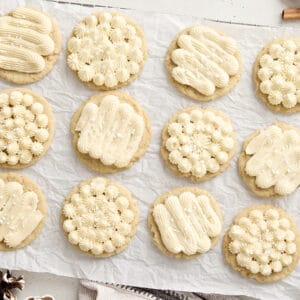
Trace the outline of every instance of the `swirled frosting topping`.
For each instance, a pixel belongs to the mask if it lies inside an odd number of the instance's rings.
[[[7,246],[13,248],[17,247],[20,244],[35,230],[43,218],[43,215],[38,208],[38,204],[39,200],[37,194],[33,191],[28,191],[21,183],[11,180],[7,181],[0,178],[0,242],[3,242]]]
[[[299,161],[300,153],[300,133],[295,129],[283,129],[275,124],[262,130],[250,141],[245,150],[246,154],[251,156],[246,164],[245,170],[248,175],[255,177],[255,184],[262,189],[267,189],[273,187],[276,193],[280,195],[287,195],[293,192],[300,184],[300,165]]]
[[[113,14],[106,12],[99,12],[101,13],[90,15],[74,27],[73,35],[68,43],[68,55],[67,62],[70,68],[77,73],[80,79],[85,82],[92,82],[97,86],[104,86],[111,89],[121,83],[128,81],[130,77],[138,73],[141,69],[145,60],[144,47],[145,42],[133,23],[129,21],[124,17],[118,14]]]
[[[206,253],[211,247],[211,239],[217,236],[221,233],[222,227],[221,221],[214,208],[208,196],[204,195],[196,195],[191,192],[183,192],[179,195],[170,195],[165,201],[154,206],[153,211],[153,216],[160,233],[163,244],[170,252],[176,254],[181,252],[187,255],[192,255],[198,253]]]
[[[123,247],[127,244],[136,221],[136,208],[127,196],[123,194],[119,187],[113,183],[103,178],[98,177],[93,179],[90,183],[80,185],[78,192],[72,194],[71,198],[63,205],[63,214],[65,218],[63,225],[64,231],[68,234],[68,238],[71,243],[78,246],[82,251],[87,252],[91,251],[95,255],[100,255],[104,253],[112,253]]]
[[[31,163],[34,158],[40,156],[44,151],[44,145],[49,139],[49,135],[48,116],[42,103],[41,103],[30,94],[19,91],[12,91],[10,92],[5,92],[0,94],[0,164],[16,165],[19,164],[26,165]]]
[[[53,53],[55,49],[55,45],[51,35],[53,28],[51,19],[48,16],[41,12],[36,10],[24,7],[18,7],[7,15],[0,17],[0,68],[11,71],[14,71],[26,73],[37,73],[43,71],[45,67],[45,58]]]
[[[275,41],[268,47],[267,51],[260,59],[257,75],[260,81],[260,91],[267,96],[269,103],[273,105],[280,105],[287,109],[295,107],[300,101],[300,43],[294,39],[285,39],[280,41]]]
[[[101,160],[104,165],[113,165],[119,168],[126,167],[130,162],[138,150],[143,136],[145,125],[144,118],[134,110],[131,104],[120,101],[118,97],[114,95],[107,95],[98,104],[91,102],[87,103],[82,110],[75,129],[79,134],[77,145],[78,151],[82,153],[88,153],[92,158]]]
[[[236,256],[236,261],[238,265],[247,269],[253,274],[260,274],[264,276],[268,276],[274,273],[280,272],[294,261],[294,255],[298,250],[296,244],[296,237],[289,219],[282,215],[280,210],[275,207],[267,209],[256,209],[250,210],[246,216],[242,217],[230,228],[229,235],[231,241],[229,244],[229,251]]]
[[[195,108],[192,110],[183,112],[178,114],[174,121],[170,122],[168,126],[168,138],[165,143],[165,147],[169,153],[168,158],[171,164],[176,165],[179,171],[185,174],[189,174],[198,178],[202,178],[208,173],[217,173],[220,169],[222,165],[227,164],[230,160],[236,144],[235,137],[231,123],[229,119],[218,113],[215,110]]]
[[[190,86],[203,95],[210,96],[214,94],[217,88],[224,88],[229,85],[230,77],[236,75],[239,71],[240,67],[239,62],[235,56],[238,50],[236,43],[233,39],[210,28],[205,26],[194,26],[187,32],[180,34],[177,40],[177,44],[178,48],[172,51],[171,58],[176,67],[173,68],[172,73],[172,77],[179,83]]]

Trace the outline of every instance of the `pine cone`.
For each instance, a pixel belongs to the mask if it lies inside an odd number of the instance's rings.
[[[14,277],[8,269],[6,273],[4,273],[0,271],[0,300],[16,300],[16,298],[12,290],[17,288],[18,289],[23,290],[24,286],[25,286],[25,282],[22,275],[18,277]]]

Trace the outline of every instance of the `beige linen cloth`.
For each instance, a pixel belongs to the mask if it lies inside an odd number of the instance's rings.
[[[103,283],[92,281],[83,280],[80,283],[78,300],[259,300],[255,298],[251,298],[244,296],[232,296],[212,294],[193,293],[187,292],[170,291],[166,290],[160,290],[141,288],[134,287],[121,285],[116,285]]]

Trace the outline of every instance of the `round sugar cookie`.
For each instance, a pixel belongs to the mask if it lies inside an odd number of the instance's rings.
[[[71,126],[71,132],[73,135],[73,146],[79,159],[90,168],[100,173],[111,173],[124,170],[129,168],[140,158],[145,154],[147,148],[151,138],[151,127],[149,119],[146,114],[139,105],[132,97],[125,93],[117,91],[111,91],[93,95],[86,101],[82,104],[72,117]]]
[[[270,109],[276,112],[283,113],[295,113],[300,111],[300,81],[299,77],[300,71],[300,38],[278,38],[270,42],[261,50],[256,59],[253,70],[253,76],[256,86],[256,91],[261,101]]]
[[[148,226],[152,235],[152,241],[162,253],[178,258],[193,258],[208,251],[215,246],[219,239],[222,229],[223,218],[221,212],[217,203],[210,193],[195,187],[184,187],[170,190],[157,198],[151,206],[148,216]]]
[[[47,208],[45,198],[38,185],[27,177],[16,173],[0,173],[0,229],[1,233],[0,240],[0,250],[13,250],[25,247],[37,238],[44,225],[47,212]]]
[[[243,145],[241,153],[238,160],[239,172],[244,182],[251,191],[260,197],[269,197],[286,196],[295,191],[299,185],[300,171],[299,160],[300,134],[300,129],[285,123],[275,123],[267,127],[256,131],[247,137]]]
[[[64,232],[67,237],[69,242],[85,253],[98,257],[107,257],[115,255],[127,248],[130,241],[135,234],[139,219],[139,212],[136,201],[125,187],[106,178],[97,177],[83,181],[72,190],[67,196],[63,203],[62,210],[62,223]]]
[[[67,64],[76,76],[86,85],[91,88],[101,90],[112,90],[127,85],[137,77],[141,72],[147,58],[147,50],[146,41],[142,29],[132,20],[126,16],[118,12],[106,11],[99,11],[88,16],[76,25],[73,30],[67,46]]]
[[[209,101],[223,96],[231,91],[240,80],[242,71],[242,63],[241,56],[236,43],[233,39],[221,31],[202,25],[194,25],[183,30],[177,34],[171,43],[166,54],[165,63],[170,82],[183,94],[192,99],[200,101]]]
[[[47,151],[52,141],[54,133],[54,118],[50,104],[43,97],[28,89],[17,88],[0,91],[0,168],[15,169],[21,169],[32,165],[38,161]]]
[[[224,237],[223,244],[223,253],[228,264],[236,271],[240,272],[243,276],[254,279],[262,283],[274,282],[282,279],[290,274],[296,267],[298,263],[300,255],[300,236],[295,222],[291,216],[283,209],[267,204],[250,206],[238,214]]]
[[[190,106],[174,114],[165,125],[162,132],[162,137],[161,154],[166,165],[178,176],[186,177],[198,182],[208,180],[222,173],[229,165],[235,153],[237,145],[236,135],[233,130],[230,118],[222,112],[218,110],[210,108],[203,108],[196,106]]]
[[[59,29],[55,20],[46,13],[33,8],[23,7],[19,7],[0,17],[0,36],[1,40],[0,49],[2,56],[0,64],[0,77],[7,81],[18,84],[28,84],[40,80],[50,72],[57,60],[61,49],[61,35]]]

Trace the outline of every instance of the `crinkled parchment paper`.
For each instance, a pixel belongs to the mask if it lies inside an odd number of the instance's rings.
[[[238,153],[245,137],[258,128],[280,121],[288,122],[300,127],[300,114],[286,116],[270,112],[256,97],[252,80],[252,66],[258,52],[269,40],[281,36],[294,36],[300,33],[300,29],[259,27],[210,22],[209,24],[226,32],[237,40],[242,54],[244,69],[241,81],[231,93],[217,100],[207,103],[194,102],[180,94],[169,82],[164,67],[164,56],[171,40],[178,31],[201,20],[195,17],[150,13],[128,10],[121,10],[135,20],[145,31],[149,49],[149,57],[141,76],[129,86],[121,89],[130,93],[140,104],[150,117],[153,131],[153,137],[146,155],[127,171],[107,176],[129,188],[138,200],[141,217],[137,233],[126,251],[114,257],[106,259],[97,259],[83,254],[70,245],[63,234],[60,224],[60,211],[62,202],[66,194],[77,184],[84,179],[98,175],[84,166],[77,158],[72,148],[69,128],[72,115],[80,104],[95,92],[78,81],[66,65],[65,58],[66,42],[74,25],[88,14],[100,8],[86,7],[42,1],[1,1],[1,14],[19,5],[33,5],[43,9],[56,18],[63,35],[63,49],[58,61],[50,74],[38,82],[27,86],[45,97],[52,105],[56,120],[56,133],[49,152],[35,165],[19,172],[31,177],[40,185],[46,196],[49,209],[46,224],[39,237],[25,249],[12,252],[0,253],[0,267],[52,273],[61,275],[154,288],[248,295],[264,299],[273,299],[274,295],[279,299],[300,299],[300,264],[295,272],[287,278],[277,283],[263,285],[244,278],[232,270],[224,261],[221,249],[221,242],[210,252],[191,260],[177,260],[161,254],[151,242],[151,237],[146,224],[147,213],[150,205],[158,195],[170,189],[186,185],[196,185],[211,192],[219,204],[225,219],[224,232],[239,211],[250,205],[266,202],[271,202],[287,210],[295,218],[300,228],[300,189],[288,197],[267,201],[259,199],[249,192],[240,179],[237,169],[237,153],[229,169],[214,179],[204,183],[194,184],[188,180],[175,177],[165,166],[159,154],[161,128],[170,116],[178,110],[191,105],[209,106],[223,110],[231,117],[238,136],[239,144]],[[0,84],[1,90],[12,86],[1,80]]]

